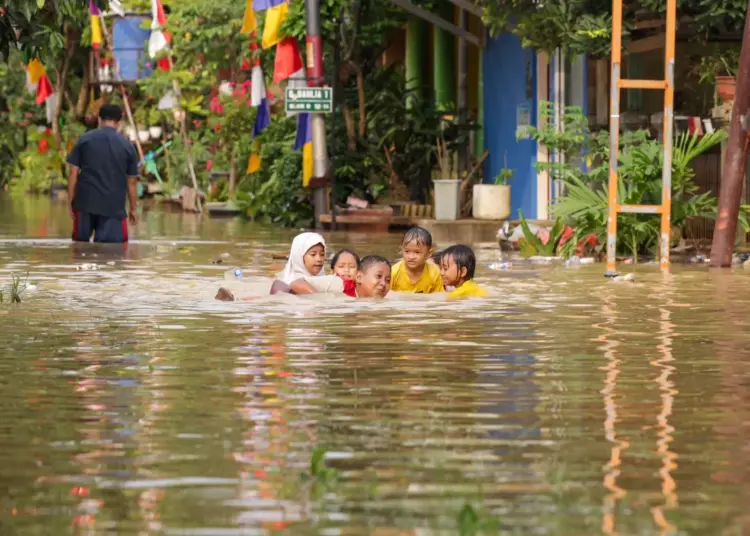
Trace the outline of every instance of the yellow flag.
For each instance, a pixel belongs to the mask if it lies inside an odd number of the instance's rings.
[[[247,170],[247,174],[251,174],[259,171],[261,166],[261,162],[260,155],[255,152],[252,152],[249,158]]]
[[[28,63],[27,68],[28,76],[28,80],[32,85],[36,85],[45,73],[45,69],[39,59],[35,58]]]
[[[243,34],[249,34],[256,30],[257,26],[256,18],[253,7],[253,0],[247,0],[246,10],[245,10],[242,27],[240,31]]]
[[[98,15],[91,15],[91,44],[94,49],[98,49],[102,42],[102,33],[100,23],[100,19]]]
[[[280,28],[282,24],[287,18],[289,10],[287,2],[285,2],[270,8],[266,12],[266,16],[262,40],[262,48],[269,48],[279,43],[283,37],[280,33]]]
[[[303,147],[303,186],[308,187],[313,174],[313,148],[311,142],[307,142]]]

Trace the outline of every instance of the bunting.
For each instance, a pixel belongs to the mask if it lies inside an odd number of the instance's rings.
[[[296,150],[302,149],[303,160],[302,165],[303,185],[308,187],[313,174],[313,155],[312,146],[311,117],[309,113],[300,113],[297,118],[297,130],[294,148]]]
[[[102,41],[102,33],[100,19],[100,11],[94,2],[94,0],[89,0],[89,10],[91,25],[91,45],[96,51],[100,48]]]
[[[244,15],[242,27],[240,31],[241,34],[250,34],[257,30],[257,22],[254,10],[253,0],[247,0],[247,3]]]
[[[109,0],[109,11],[119,16],[124,17],[125,13],[122,7],[121,2],[120,0]]]
[[[304,68],[297,39],[293,37],[286,37],[277,45],[276,50],[273,81],[275,83],[288,79]]]
[[[257,11],[264,11],[280,5],[281,4],[286,2],[288,0],[254,0],[254,9]]]
[[[27,81],[26,88],[29,93],[36,93],[40,79],[46,75],[45,70],[39,59],[33,58],[27,65],[26,69]]]
[[[257,107],[256,120],[253,129],[253,137],[257,136],[267,127],[270,122],[270,111],[262,68],[259,64],[253,66],[251,77],[251,105]]]
[[[281,26],[288,16],[289,10],[288,5],[285,1],[267,9],[262,39],[262,47],[265,49],[276,45],[281,41],[282,37],[280,30]]]
[[[247,174],[251,174],[256,172],[260,170],[261,166],[260,149],[260,141],[256,139],[253,143],[252,147],[251,154],[248,161]]]
[[[149,38],[148,49],[150,58],[154,58],[161,53],[169,48],[171,40],[171,33],[162,30],[166,27],[167,22],[163,7],[160,0],[152,0],[152,17],[151,34]],[[158,60],[159,67],[163,70],[169,70],[169,59],[165,57]]]

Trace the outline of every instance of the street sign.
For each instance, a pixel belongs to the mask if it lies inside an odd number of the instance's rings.
[[[287,87],[285,94],[285,109],[287,113],[297,112],[318,113],[331,113],[333,108],[332,88],[317,88],[311,87],[299,88]]]

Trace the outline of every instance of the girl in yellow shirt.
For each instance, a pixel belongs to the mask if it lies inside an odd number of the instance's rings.
[[[440,270],[444,287],[453,287],[456,289],[448,293],[448,299],[458,299],[470,297],[486,297],[490,294],[485,289],[473,281],[476,265],[476,258],[474,252],[470,247],[463,245],[454,245],[443,251],[440,261]]]

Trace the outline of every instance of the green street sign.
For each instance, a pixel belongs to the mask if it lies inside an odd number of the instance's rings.
[[[293,88],[287,87],[285,93],[285,109],[287,113],[297,112],[320,113],[331,113],[333,108],[332,88],[316,88],[312,87],[298,88]]]

